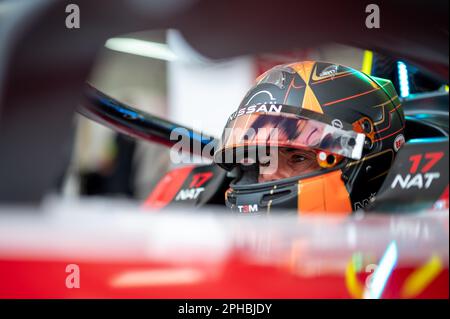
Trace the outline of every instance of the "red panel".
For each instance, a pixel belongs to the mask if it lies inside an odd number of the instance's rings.
[[[195,166],[188,166],[180,168],[171,171],[164,176],[151,193],[146,200],[143,205],[144,208],[160,209],[164,207],[170,203],[173,199],[182,186],[186,179],[193,170]]]
[[[440,197],[435,203],[433,207],[433,209],[437,210],[448,209],[449,207],[449,185],[447,185],[444,191]]]
[[[297,273],[288,267],[255,263],[247,261],[241,257],[235,255],[214,265],[208,264],[175,265],[152,262],[89,262],[73,260],[68,261],[20,260],[0,260],[0,298],[183,298],[333,298],[352,298],[346,286],[345,271],[319,274],[307,274]],[[449,298],[448,276],[448,268],[444,268],[435,279],[426,286],[416,298]],[[383,292],[383,298],[401,298],[400,291],[406,279],[415,269],[402,267],[394,269]],[[153,272],[181,273],[186,271],[187,268],[198,274],[190,281],[169,281],[165,283],[164,280],[156,281],[149,280]],[[64,269],[68,263],[76,263],[80,270],[80,288],[67,288],[65,283],[68,275]],[[141,282],[134,280],[127,283],[124,279],[120,285],[118,278],[125,278],[129,274],[128,278],[136,277],[139,273],[143,278]]]

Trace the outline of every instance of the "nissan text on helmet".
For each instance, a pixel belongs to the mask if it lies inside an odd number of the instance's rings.
[[[235,177],[225,195],[226,204],[235,212],[266,214],[281,209],[294,209],[300,214],[319,212],[327,213],[346,214],[362,208],[373,200],[392,164],[397,152],[404,142],[405,117],[398,96],[391,81],[371,76],[346,66],[323,62],[306,61],[274,67],[257,78],[256,83],[248,92],[235,112],[228,118],[219,147],[214,155],[214,161]]]

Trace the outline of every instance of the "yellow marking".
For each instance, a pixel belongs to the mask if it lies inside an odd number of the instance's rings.
[[[345,166],[347,167],[345,168],[350,167],[356,165],[367,160],[384,154],[390,152],[392,153],[392,159],[395,157],[393,155],[394,151],[391,149],[387,149],[387,150],[368,156],[365,157],[360,160],[353,162],[352,162]],[[391,159],[391,164],[392,162],[392,160]]]
[[[373,52],[368,50],[366,50],[364,51],[362,67],[362,72],[368,75],[371,75],[372,68],[373,62]]]
[[[387,174],[389,171],[390,170],[386,171],[368,180],[371,181],[380,177]]]
[[[406,279],[401,292],[401,298],[413,298],[420,294],[442,271],[443,267],[442,263],[440,259],[437,255],[433,255],[428,262],[415,271]]]
[[[346,285],[347,289],[352,297],[353,298],[357,299],[361,299],[363,295],[364,289],[363,285],[359,282],[356,273],[352,259],[351,258],[348,264],[347,264],[345,277]]]

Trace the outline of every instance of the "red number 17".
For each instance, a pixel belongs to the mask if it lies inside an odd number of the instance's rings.
[[[429,171],[444,155],[444,153],[442,152],[436,152],[432,153],[426,153],[424,157],[429,161],[422,167],[421,172],[421,173],[425,173]],[[417,172],[418,168],[423,156],[423,154],[418,154],[416,155],[411,155],[409,159],[412,163],[410,170],[410,173],[413,174]]]

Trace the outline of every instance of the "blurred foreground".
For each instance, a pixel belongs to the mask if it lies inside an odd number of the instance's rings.
[[[279,216],[255,217],[232,216],[228,211],[207,210],[148,212],[127,202],[96,200],[77,201],[53,199],[46,201],[39,209],[8,207],[0,207],[0,298],[449,298],[448,260],[449,252],[448,211],[426,212],[416,215],[395,216],[383,215],[357,215],[347,218]]]

